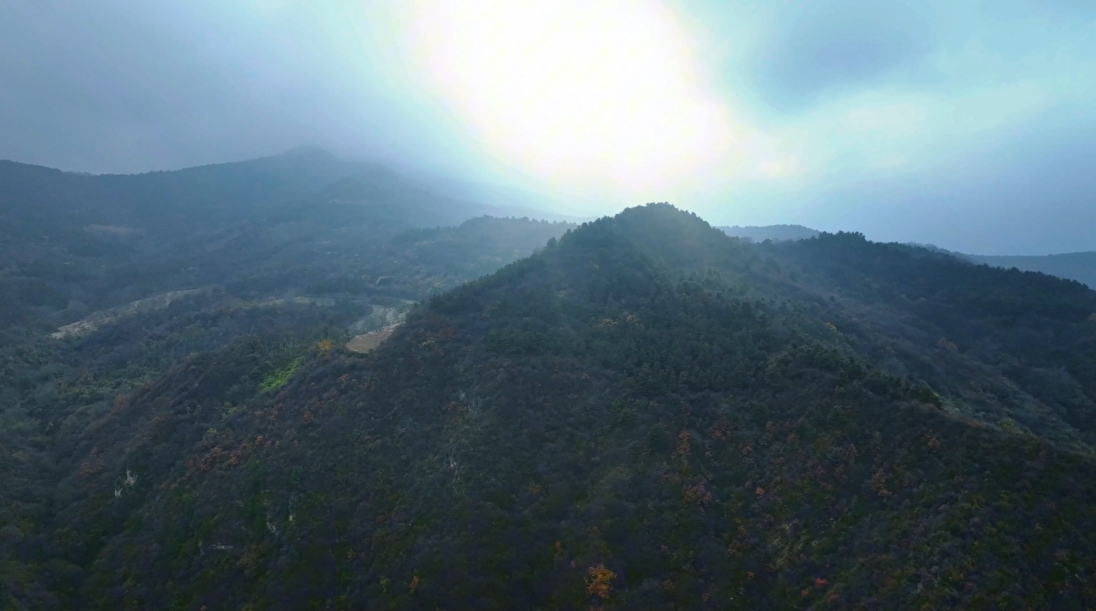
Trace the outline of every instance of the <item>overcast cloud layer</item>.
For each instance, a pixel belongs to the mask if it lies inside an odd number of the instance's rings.
[[[303,144],[320,145],[346,157],[381,159],[403,167],[507,184],[546,194],[565,212],[596,216],[651,199],[667,199],[719,224],[799,223],[826,230],[861,230],[873,239],[930,242],[950,249],[983,254],[1036,254],[1096,249],[1096,4],[1083,0],[1034,0],[887,2],[865,0],[726,2],[636,0],[636,37],[662,45],[638,74],[669,52],[683,76],[652,70],[651,94],[666,102],[634,120],[648,123],[662,107],[677,115],[695,108],[713,112],[710,131],[727,137],[704,148],[669,136],[698,126],[667,115],[669,129],[635,140],[699,151],[695,160],[669,147],[664,157],[640,155],[623,144],[590,152],[582,133],[608,140],[654,128],[621,124],[620,130],[596,132],[603,120],[642,106],[635,82],[621,82],[615,107],[589,119],[538,157],[524,157],[519,147],[542,145],[524,125],[484,123],[505,108],[515,64],[500,65],[492,106],[477,105],[476,92],[431,69],[417,49],[444,35],[415,28],[430,12],[445,9],[446,0],[189,1],[145,0],[0,0],[0,158],[89,172],[140,172],[269,155]],[[561,13],[564,40],[569,20],[627,15],[628,1],[590,0]],[[595,99],[590,79],[531,80],[524,73],[520,85],[572,88],[544,93],[553,100]],[[677,168],[658,181],[647,180],[682,157],[704,171]],[[562,71],[571,76],[597,63],[578,54]],[[582,175],[559,158],[567,145],[582,163]],[[527,91],[516,108],[544,114]],[[621,47],[630,32],[622,30],[606,44]],[[560,65],[527,65],[530,73],[560,69]],[[521,42],[525,32],[517,29],[498,39]],[[536,27],[507,16],[506,28]],[[612,52],[586,40],[595,56]],[[632,160],[632,165],[606,161],[614,155]],[[453,49],[439,46],[435,54],[447,59]],[[662,30],[650,19],[674,23]],[[666,97],[673,86],[686,93]]]

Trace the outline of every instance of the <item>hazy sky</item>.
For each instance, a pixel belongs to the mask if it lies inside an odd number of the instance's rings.
[[[0,0],[0,157],[84,172],[137,172],[269,155],[302,144],[319,145],[350,158],[372,158],[460,178],[508,184],[546,195],[564,212],[593,216],[647,201],[669,200],[718,224],[800,223],[824,230],[861,230],[873,239],[928,242],[952,249],[985,254],[1032,254],[1096,249],[1096,3],[1089,0],[898,1],[872,0],[671,0]]]

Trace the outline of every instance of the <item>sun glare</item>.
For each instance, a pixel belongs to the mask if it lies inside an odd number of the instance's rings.
[[[720,102],[707,93],[683,31],[667,8],[648,0],[424,0],[415,4],[412,26],[415,53],[426,63],[431,83],[460,116],[505,159],[549,179],[647,192],[726,162],[733,140],[730,120]]]

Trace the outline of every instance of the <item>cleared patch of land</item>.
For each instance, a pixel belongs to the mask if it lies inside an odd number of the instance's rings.
[[[94,313],[78,321],[61,327],[49,336],[55,339],[61,339],[69,336],[85,334],[94,331],[103,325],[111,323],[124,317],[160,310],[166,308],[173,302],[181,298],[205,293],[210,290],[206,288],[201,288],[169,292],[135,301],[126,305]]]
[[[354,352],[363,353],[368,353],[380,346],[382,342],[392,335],[399,323],[387,326],[375,331],[356,336],[347,343],[346,348]]]

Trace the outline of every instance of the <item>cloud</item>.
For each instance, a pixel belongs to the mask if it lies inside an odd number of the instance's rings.
[[[1091,19],[1096,18],[1096,4],[1088,0],[1026,0],[1029,6],[1038,10],[1043,10],[1057,12],[1064,16],[1073,17],[1086,18]]]
[[[856,229],[878,240],[926,242],[974,254],[1042,254],[1096,250],[1096,175],[1091,170],[1091,160],[1096,158],[1096,121],[1069,121],[1050,113],[1006,134],[985,134],[977,146],[949,155],[937,148],[938,160],[912,171],[891,173],[815,185],[810,201],[798,211],[803,219],[827,229]]]
[[[727,107],[696,78],[697,59],[690,53],[687,34],[660,2],[649,0],[478,0],[420,0],[409,10],[418,56],[432,78],[427,86],[454,109],[496,154],[553,183],[586,192],[604,186],[638,197],[657,193],[675,183],[704,180],[707,174],[726,172],[734,163],[735,125]]]
[[[0,157],[76,170],[99,172],[136,172],[239,159],[277,153],[305,143],[321,146],[345,155],[469,171],[485,161],[451,121],[430,107],[431,100],[417,93],[401,72],[382,3],[337,2],[318,5],[295,2],[226,3],[203,0],[181,3],[164,0],[106,0],[94,3],[66,3],[63,11],[54,3],[8,0],[0,10]]]
[[[526,56],[498,50],[491,34],[441,54],[454,63],[480,42],[502,73],[475,57],[465,63],[473,80],[458,99],[440,93],[405,38],[417,10],[438,0],[238,0],[98,0],[94,3],[0,0],[0,158],[93,172],[147,171],[273,154],[306,143],[347,156],[538,191],[566,204],[572,214],[603,214],[650,199],[675,201],[720,224],[803,223],[826,229],[856,229],[876,238],[928,242],[977,253],[1030,253],[1096,249],[1096,181],[1088,178],[1096,137],[1096,39],[1096,4],[1085,0],[925,0],[915,3],[902,0],[648,0],[652,23],[674,23],[672,54],[635,13],[629,22],[582,17],[597,3],[571,2],[577,8],[558,23],[557,40],[581,34],[579,42],[554,53],[530,33],[547,24],[537,21],[522,29],[501,16],[497,29],[529,47]],[[621,189],[619,180],[585,182],[540,171],[546,158],[597,175],[641,176],[642,191]],[[713,117],[724,117],[730,129],[725,148],[696,145],[723,132]],[[529,129],[534,112],[560,119],[547,131]],[[613,78],[622,85],[602,97],[587,95],[591,88]],[[519,138],[492,139],[482,125],[505,127]],[[471,120],[461,102],[480,108],[480,121]],[[520,15],[527,3],[497,3]],[[632,7],[626,0],[604,0],[600,3]],[[559,80],[539,77],[563,69]],[[449,78],[463,74],[443,64]],[[467,8],[482,0],[452,3]]]
[[[792,111],[807,107],[824,95],[876,86],[898,71],[916,66],[932,49],[932,27],[919,13],[901,3],[864,0],[847,0],[838,2],[804,4],[802,9],[794,10],[786,23],[779,19],[773,26],[769,36],[754,49],[751,60],[754,83],[764,102],[781,110]]]
[[[234,89],[232,75],[225,67],[196,61],[196,48],[169,28],[145,19],[142,11],[127,12],[118,2],[97,5],[69,4],[63,12],[52,6],[14,2],[19,19],[1,20],[2,54],[10,60],[0,65],[5,90],[1,97],[7,132],[0,154],[30,161],[46,161],[76,169],[99,170],[135,169],[126,158],[138,151],[147,163],[169,163],[195,156],[195,141],[225,146],[230,155],[234,148],[228,141],[235,131],[236,141],[253,143],[258,133],[249,133],[248,110]],[[252,108],[250,115],[266,115],[261,108]]]

